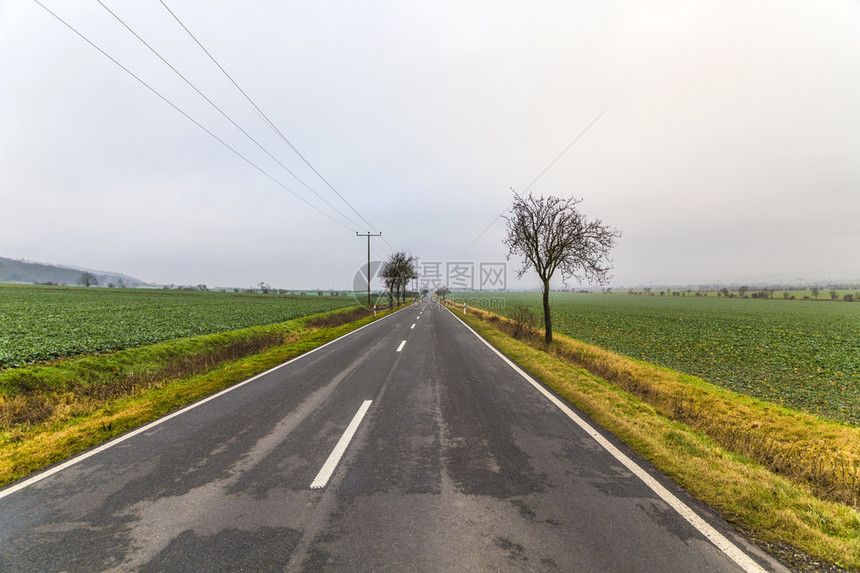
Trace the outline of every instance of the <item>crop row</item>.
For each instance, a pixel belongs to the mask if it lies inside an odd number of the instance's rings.
[[[276,323],[356,304],[352,297],[295,297],[239,295],[219,293],[204,293],[196,294],[160,291],[100,290],[61,288],[0,287],[0,368],[12,367],[74,355],[100,353],[155,343],[165,340],[234,330],[251,326]]]
[[[551,300],[554,329],[572,337],[623,354],[703,378],[708,381],[739,392],[855,424],[860,424],[860,305],[744,299],[635,297],[620,295],[554,293]],[[503,314],[517,304],[526,304],[542,318],[540,295],[533,293],[509,293],[504,295]]]

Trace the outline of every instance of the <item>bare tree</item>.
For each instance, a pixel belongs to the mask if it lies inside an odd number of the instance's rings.
[[[396,252],[389,257],[384,263],[380,273],[386,286],[391,292],[394,298],[405,302],[406,287],[409,281],[417,277],[417,273],[415,267],[416,257],[407,255],[405,252]]]
[[[449,295],[451,291],[447,285],[438,288],[435,292],[436,297],[440,301],[444,299]]]
[[[523,267],[516,273],[520,278],[530,269],[534,269],[543,283],[543,302],[546,343],[552,342],[552,328],[549,301],[550,281],[556,270],[560,270],[564,283],[572,277],[579,282],[585,280],[602,284],[608,279],[611,268],[609,253],[621,235],[620,231],[604,224],[598,219],[589,222],[575,206],[582,201],[574,198],[566,199],[554,197],[535,197],[530,193],[526,199],[515,193],[511,214],[505,217],[507,221],[507,237],[504,242],[509,247],[508,260],[513,255],[523,256]]]
[[[78,284],[87,287],[94,286],[98,286],[99,282],[98,277],[94,274],[85,270],[78,279]]]

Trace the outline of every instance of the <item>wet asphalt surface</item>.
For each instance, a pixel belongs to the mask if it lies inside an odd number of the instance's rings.
[[[0,499],[0,571],[652,571],[739,571],[743,570],[493,353],[448,310],[427,301],[394,314],[50,476]],[[740,538],[728,525],[640,461],[663,484],[769,571],[780,567]],[[311,490],[310,485],[363,402],[373,401],[325,487]],[[623,444],[613,443],[638,460]]]

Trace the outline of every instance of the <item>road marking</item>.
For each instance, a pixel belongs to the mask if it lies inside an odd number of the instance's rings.
[[[397,352],[401,352],[406,342],[406,340],[403,340],[398,347],[396,351]]]
[[[671,507],[675,510],[706,538],[748,573],[767,573],[764,569],[738,547],[709,524],[625,454],[619,450],[593,427],[541,384],[524,371],[453,313],[451,314],[492,351],[564,413],[618,461],[626,467]]]
[[[414,328],[416,325],[414,322],[413,324],[410,328],[410,329],[414,329]]]
[[[191,404],[183,408],[120,436],[93,449],[70,459],[56,466],[8,487],[0,492],[0,499],[26,488],[85,460],[101,452],[120,444],[125,441],[221,396],[239,388],[326,347],[385,319],[401,311],[396,312],[361,327],[311,350],[234,385]]]
[[[311,489],[318,489],[324,487],[327,483],[349,444],[362,420],[369,408],[372,402],[371,400],[365,400],[362,404],[331,453],[325,462],[310,486]]]

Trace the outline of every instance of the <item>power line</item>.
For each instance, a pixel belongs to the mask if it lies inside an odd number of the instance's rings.
[[[32,0],[37,4],[82,39],[119,67],[182,115],[250,165],[278,185],[312,208],[341,226],[350,229],[350,227],[326,213],[296,193],[216,135],[184,111],[130,70],[115,59],[58,15],[52,11],[38,0]]]
[[[534,184],[575,144],[612,106],[608,106],[569,143],[532,181],[523,191],[523,193],[529,191]],[[466,248],[466,251],[473,246],[496,222],[500,218],[507,212],[511,205],[510,203],[504,210],[496,216],[493,220]],[[521,199],[521,195],[511,187],[511,190]]]
[[[371,278],[372,280],[370,269],[371,254],[371,250],[370,241],[371,237],[378,237],[382,235],[381,231],[375,234],[370,232],[362,234],[356,232],[356,236],[361,236],[367,238],[367,297],[368,308],[371,304]]]
[[[309,161],[277,127],[225,69],[203,45],[189,29],[171,9],[166,4],[163,0],[159,0],[164,7],[194,41],[239,91],[271,128],[334,193],[363,221],[374,231],[379,232],[379,230],[362,215],[354,207],[343,195],[335,189],[332,185]],[[382,238],[388,245],[388,241],[383,237]]]
[[[558,160],[583,136],[588,132],[593,125],[609,110],[611,106],[607,106],[601,113],[596,116],[593,121],[587,125],[562,151],[556,158],[551,161],[549,165],[523,190],[523,193],[527,192]]]
[[[322,201],[347,221],[356,226],[358,226],[352,219],[344,214],[308,185],[292,171],[272,154],[199,89],[183,74],[177,69],[173,65],[138,34],[121,18],[100,0],[96,0],[103,8],[155,55],[211,106],[217,111],[261,150]]]

